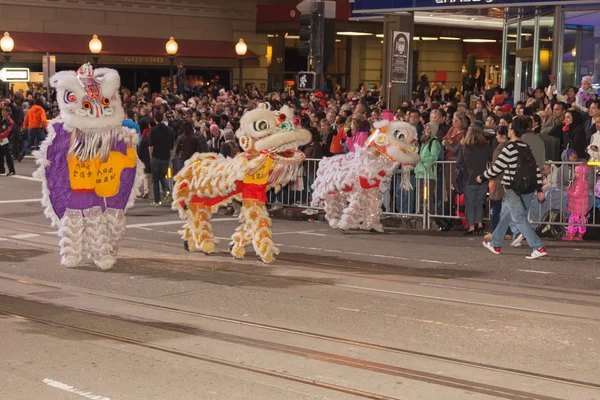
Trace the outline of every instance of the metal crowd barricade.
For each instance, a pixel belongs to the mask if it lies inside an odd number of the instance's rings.
[[[456,161],[438,161],[433,164],[433,169],[435,177],[430,176],[430,171],[427,171],[428,183],[428,191],[432,201],[428,203],[428,208],[426,229],[431,229],[432,223],[435,222],[440,226],[440,220],[462,220],[464,216],[459,215],[460,209],[460,196],[456,193],[454,188],[457,174],[456,169]]]
[[[298,171],[296,178],[291,181],[285,186],[278,191],[272,190],[267,194],[268,204],[279,207],[293,207],[319,209],[311,206],[311,197],[312,191],[310,187],[315,180],[320,160],[318,159],[306,159]]]
[[[397,170],[387,183],[388,188],[381,194],[385,216],[422,219],[424,229],[430,229],[435,221],[438,226],[442,222],[455,222],[465,218],[461,196],[454,190],[457,174],[455,161],[436,161],[431,169],[436,176],[431,176],[430,171],[425,168],[425,179],[418,179],[411,171],[411,184],[413,189],[408,191],[401,188],[401,170]],[[587,218],[585,222],[569,222],[568,201],[567,189],[572,185],[575,167],[582,162],[556,162],[548,161],[543,171],[546,200],[542,203],[538,202],[536,196],[529,207],[529,219],[534,228],[550,229],[554,228],[557,236],[568,226],[600,227],[598,223],[594,189],[600,179],[600,166],[590,164],[588,172],[588,210],[585,210],[585,202],[581,202],[581,215]],[[279,205],[284,207],[315,208],[311,206],[311,186],[315,179],[320,159],[306,159],[296,178],[277,193],[273,190],[268,193],[268,202],[272,205]],[[492,208],[489,199],[486,203],[488,219]]]
[[[547,161],[543,172],[545,182],[544,187],[545,201],[541,204],[535,198],[529,209],[529,219],[535,229],[541,226],[543,231],[554,228],[557,236],[564,234],[565,228],[569,226],[578,227],[600,227],[600,223],[595,223],[597,210],[594,190],[600,179],[600,167],[589,164],[586,178],[588,186],[587,195],[578,200],[578,204],[570,204],[573,198],[569,199],[568,190],[575,180],[575,170],[577,166],[587,164],[580,162],[559,162]],[[573,218],[569,220],[570,215],[577,215],[585,218],[578,221]]]
[[[401,187],[402,179],[402,170],[400,169],[395,171],[387,184],[388,186],[383,193],[383,201],[384,211],[382,215],[396,217],[421,219],[425,228],[427,211],[425,202],[423,200],[426,196],[426,190],[425,179],[417,179],[414,169],[411,171],[410,180],[411,190],[406,190]]]
[[[412,190],[401,190],[401,170],[397,170],[385,185],[387,186],[382,194],[382,201],[384,209],[384,215],[398,217],[413,217],[422,219],[424,226],[426,222],[426,210],[423,205],[423,195],[426,187],[422,184],[424,180],[417,180],[413,172],[411,175],[411,180]],[[272,190],[267,194],[268,202],[272,207],[292,207],[318,209],[322,211],[322,207],[311,207],[312,195],[311,185],[316,178],[320,159],[306,159],[303,163],[296,178],[278,191]]]

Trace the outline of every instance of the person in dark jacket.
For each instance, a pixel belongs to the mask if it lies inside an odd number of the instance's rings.
[[[5,170],[5,158],[8,171],[7,176],[15,175],[15,170],[14,163],[11,152],[9,137],[12,131],[13,131],[14,123],[10,116],[11,112],[10,106],[2,109],[2,121],[0,125],[0,174],[4,176]]]
[[[194,128],[190,121],[184,120],[181,124],[181,135],[177,138],[175,146],[175,155],[177,162],[177,170],[180,171],[182,170],[186,160],[192,157],[198,150],[199,145],[197,137],[194,133]]]
[[[145,199],[149,198],[150,188],[150,183],[152,182],[151,171],[151,161],[148,148],[149,135],[150,129],[157,125],[155,121],[151,121],[147,128],[142,132],[142,140],[138,147],[138,155],[139,159],[143,162],[144,166],[144,173],[145,175],[141,191],[142,195],[141,197]]]
[[[563,142],[564,146],[563,149],[571,148],[577,152],[578,158],[582,159],[586,158],[586,133],[583,124],[583,117],[581,113],[577,111],[572,110],[565,112],[565,119],[563,129]]]
[[[461,142],[461,147],[457,159],[457,168],[462,168],[466,184],[465,189],[465,211],[467,222],[469,227],[465,235],[471,235],[478,234],[483,232],[483,207],[486,199],[487,187],[483,185],[478,184],[477,177],[485,172],[491,155],[491,150],[485,137],[482,123],[472,123],[468,129],[465,137]]]

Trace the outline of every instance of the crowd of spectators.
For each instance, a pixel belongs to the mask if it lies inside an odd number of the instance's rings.
[[[439,85],[428,85],[426,77],[422,77],[411,99],[390,113],[396,119],[406,121],[415,127],[419,135],[421,162],[412,173],[413,193],[400,190],[399,179],[392,182],[390,194],[384,203],[386,211],[412,214],[420,212],[419,193],[427,179],[432,191],[429,207],[438,215],[450,215],[461,202],[455,195],[462,193],[465,205],[468,232],[474,234],[483,230],[483,203],[488,193],[492,203],[492,215],[497,215],[502,189],[497,181],[491,181],[488,191],[476,186],[473,177],[481,174],[507,140],[507,131],[516,117],[526,121],[523,141],[531,147],[541,170],[547,169],[546,162],[564,160],[569,149],[568,160],[585,160],[598,153],[600,134],[600,102],[588,85],[564,94],[556,93],[553,87],[532,89],[524,101],[513,101],[508,90],[497,87],[479,93],[477,87],[473,92],[446,91]],[[324,92],[299,92],[293,88],[285,92],[260,93],[255,86],[225,88],[216,80],[209,85],[190,87],[178,83],[178,89],[154,91],[145,82],[136,90],[122,88],[122,98],[127,117],[124,124],[140,131],[139,155],[152,179],[154,190],[154,203],[160,204],[169,191],[168,183],[164,178],[170,168],[173,174],[196,152],[214,152],[233,158],[240,150],[234,134],[244,113],[266,101],[275,110],[287,105],[296,111],[297,122],[312,132],[312,141],[302,149],[310,160],[354,151],[357,146],[362,146],[372,130],[372,124],[390,111],[376,89],[368,89],[362,84],[354,91],[342,91],[330,84]],[[43,125],[38,127],[43,111],[49,120],[59,114],[57,103],[34,89],[25,93],[19,92],[4,100],[6,119],[12,119],[7,150],[1,152],[3,159],[12,154],[19,162],[34,144],[43,140]],[[280,193],[274,202],[309,204],[311,183],[314,179],[317,163],[306,163],[302,175],[290,185],[295,198],[283,198]],[[441,229],[453,229],[455,224],[440,217],[437,222]],[[582,89],[589,95],[583,105],[577,95]],[[150,185],[144,185],[144,197],[150,196]],[[453,164],[435,165],[439,161],[457,161]],[[163,184],[162,197],[157,190]],[[15,170],[9,163],[9,173]]]

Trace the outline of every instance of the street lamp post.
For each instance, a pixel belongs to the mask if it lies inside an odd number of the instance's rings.
[[[94,68],[96,68],[98,64],[99,56],[100,53],[102,49],[102,43],[98,38],[98,36],[94,34],[92,39],[90,40],[89,45],[89,49],[92,54],[93,54],[92,59],[93,57]]]
[[[169,41],[167,42],[165,47],[166,51],[169,56],[170,66],[169,91],[169,92],[173,92],[173,76],[174,64],[175,56],[178,50],[178,45],[176,41],[175,42],[174,37],[170,37]]]
[[[0,47],[4,55],[4,66],[7,67],[10,60],[11,54],[14,48],[14,40],[10,36],[8,32],[5,32],[4,35],[0,41]],[[9,91],[10,85],[7,81],[6,86],[6,95],[9,96]]]
[[[241,94],[243,91],[243,66],[244,56],[246,55],[247,51],[247,46],[242,38],[240,38],[238,43],[236,44],[235,49],[237,56],[238,54],[239,62],[239,93]]]

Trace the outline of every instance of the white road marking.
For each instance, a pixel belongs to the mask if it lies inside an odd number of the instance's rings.
[[[50,231],[46,232],[43,232],[43,234],[52,235],[57,235],[58,231]]]
[[[158,226],[177,225],[183,225],[184,221],[179,220],[180,221],[153,222],[155,223],[130,224],[125,227],[129,228],[142,228]],[[238,219],[236,218],[217,218],[210,221],[238,221]]]
[[[19,199],[15,200],[6,200],[0,201],[0,204],[22,203],[26,203],[41,202],[41,199]]]
[[[324,237],[328,235],[325,234],[310,232],[296,232],[299,234],[308,235]]]
[[[299,234],[312,234],[316,232],[319,232],[319,230],[310,230],[308,231],[297,231],[279,232],[273,232],[274,235],[280,235]],[[323,234],[318,234],[316,235],[323,236],[327,236]]]
[[[41,236],[39,234],[27,233],[24,234],[22,234],[10,236],[9,237],[13,239],[27,239]]]
[[[6,241],[9,239],[5,238],[0,238],[0,241]],[[598,279],[600,279],[599,277]]]
[[[110,398],[83,391],[58,381],[53,380],[48,378],[44,378],[43,381],[46,385],[68,392],[93,400],[111,400]]]
[[[518,271],[530,273],[545,274],[554,274],[554,272],[543,271],[535,270],[530,270],[518,269]]]
[[[299,249],[308,250],[312,250],[321,252],[340,253],[351,255],[371,257],[400,260],[405,261],[417,261],[426,263],[430,263],[446,265],[454,265],[457,263],[432,260],[422,259],[414,259],[402,257],[392,256],[378,254],[374,254],[351,252],[323,248],[311,247],[306,247],[295,245],[283,245],[283,247],[295,248]]]
[[[12,178],[26,180],[38,182],[41,182],[41,180],[33,177],[20,175],[14,175],[9,178]]]
[[[480,302],[471,301],[449,298],[432,296],[388,290],[341,284],[335,284],[334,282],[333,286],[355,289],[385,293],[400,295],[404,296],[422,298],[427,299],[445,301],[473,305],[478,305],[513,310],[539,313],[544,314],[560,316],[568,316],[572,317],[572,315],[562,314],[544,310],[524,308],[509,306],[500,304]]]

